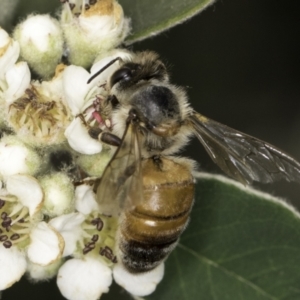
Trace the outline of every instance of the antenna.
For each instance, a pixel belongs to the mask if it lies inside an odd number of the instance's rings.
[[[87,84],[88,84],[95,78],[110,66],[116,62],[117,61],[122,59],[119,57],[118,57],[112,60],[102,68],[93,75],[88,79]]]

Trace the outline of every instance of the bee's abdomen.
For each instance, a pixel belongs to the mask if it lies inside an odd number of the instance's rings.
[[[193,179],[189,171],[184,167],[175,163],[171,160],[163,159],[164,166],[171,167],[159,172],[146,165],[143,169],[144,189],[143,202],[138,204],[133,210],[124,212],[119,233],[119,254],[122,261],[125,266],[129,271],[137,273],[149,271],[154,268],[162,262],[176,246],[178,239],[188,223],[190,211],[193,203],[194,193],[194,186]]]

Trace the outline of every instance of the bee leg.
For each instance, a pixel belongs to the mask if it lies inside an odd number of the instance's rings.
[[[109,145],[119,147],[121,144],[121,139],[115,135],[108,132],[104,132],[99,128],[90,128],[88,131],[89,135],[93,138]]]
[[[152,158],[154,165],[156,166],[158,170],[162,170],[163,168],[163,163],[161,159],[160,155],[154,155]]]

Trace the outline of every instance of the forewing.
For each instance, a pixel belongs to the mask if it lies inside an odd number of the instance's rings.
[[[97,201],[101,212],[108,215],[118,215],[122,209],[126,206],[126,208],[132,208],[135,202],[142,197],[141,157],[140,152],[139,132],[138,134],[137,124],[129,122],[124,133],[121,144],[108,164],[104,172],[97,190]]]
[[[198,113],[194,112],[189,118],[189,120],[196,136],[205,148],[214,162],[228,175],[241,182],[250,184],[253,180],[265,183],[272,182],[280,179],[284,179],[290,181],[300,181],[300,163],[274,146],[222,124],[207,118]]]

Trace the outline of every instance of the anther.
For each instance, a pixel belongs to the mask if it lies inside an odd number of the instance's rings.
[[[16,233],[14,234],[9,238],[14,241],[15,240],[16,240],[20,238],[20,235]]]
[[[8,240],[8,236],[6,235],[1,235],[0,238],[0,242],[4,242],[4,241]]]
[[[7,228],[11,226],[11,219],[10,218],[5,220],[1,223],[1,226],[7,229]]]
[[[5,206],[5,201],[1,199],[0,200],[0,209],[3,208],[4,204]]]
[[[100,218],[96,218],[92,220],[91,223],[92,225],[96,225],[96,229],[99,231],[101,231],[103,227],[104,223],[103,222]]]
[[[96,234],[94,235],[93,236],[91,239],[93,242],[97,242],[99,238],[99,235]]]
[[[86,246],[83,250],[83,253],[84,255],[90,252],[91,251],[93,250],[87,247]]]
[[[8,240],[9,241],[5,241],[3,244],[4,247],[6,248],[10,248],[12,246],[12,242]]]
[[[7,213],[6,212],[2,212],[1,215],[1,219],[5,220],[7,216]]]

